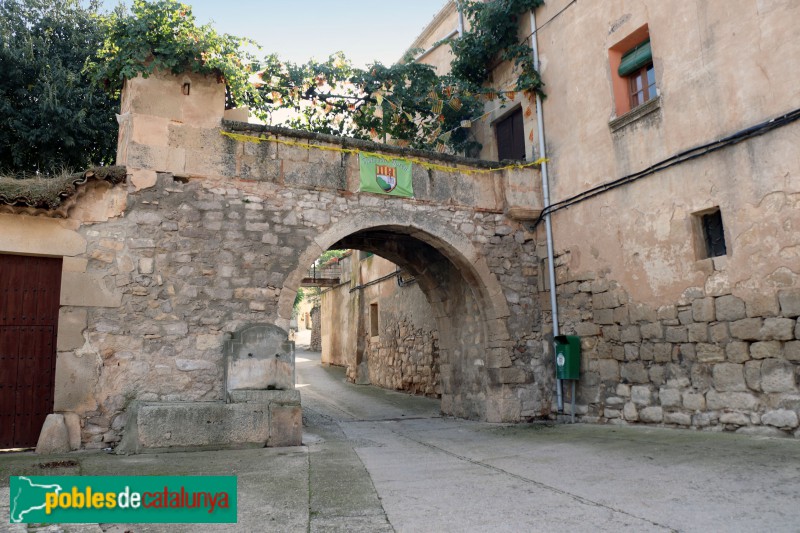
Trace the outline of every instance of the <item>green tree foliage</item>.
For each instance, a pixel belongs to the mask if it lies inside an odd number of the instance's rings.
[[[291,110],[295,113],[284,125],[296,129],[376,140],[390,140],[397,144],[414,148],[443,150],[447,145],[452,151],[470,153],[481,146],[470,135],[470,120],[483,113],[482,94],[495,94],[495,89],[484,87],[489,71],[489,64],[498,56],[514,62],[519,72],[518,90],[541,91],[541,81],[533,68],[528,45],[517,41],[517,17],[543,0],[495,0],[488,3],[464,2],[464,11],[471,25],[470,31],[451,43],[456,58],[451,75],[438,76],[432,66],[416,63],[410,57],[390,67],[377,63],[363,69],[355,68],[340,52],[321,62],[311,61],[301,65],[281,61],[272,54],[259,63],[241,49],[250,41],[214,31],[209,25],[197,26],[190,7],[175,0],[135,0],[131,13],[117,12],[107,18],[105,41],[95,60],[87,61],[87,70],[95,81],[116,95],[124,81],[140,74],[145,77],[157,70],[179,73],[185,71],[213,74],[228,85],[229,105],[248,105],[256,116],[268,122],[282,110]]]
[[[470,29],[459,38],[450,41],[450,45],[455,57],[451,65],[451,73],[457,78],[474,86],[482,86],[489,77],[491,66],[498,59],[513,62],[518,70],[518,76],[515,90],[519,91],[536,92],[543,96],[543,84],[538,73],[534,68],[530,44],[525,41],[520,42],[518,35],[519,16],[543,4],[544,0],[494,0],[486,3],[471,1],[461,2],[461,8]]]
[[[338,259],[344,256],[349,250],[343,250],[331,249],[322,253],[318,259],[314,263],[318,266],[322,266],[328,263],[333,257]]]
[[[296,296],[293,303],[293,313],[296,317],[300,304],[303,300],[305,296],[303,287],[301,287],[297,289]]]
[[[0,0],[0,170],[16,173],[48,172],[65,167],[80,168],[113,161],[116,146],[117,126],[114,113],[118,105],[116,101],[90,82],[81,72],[86,58],[92,56],[103,42],[102,28],[96,22],[97,4],[93,3],[84,8],[78,0]]]
[[[86,69],[94,81],[114,94],[118,93],[125,79],[132,79],[140,74],[145,78],[157,70],[178,74],[188,71],[205,74],[214,74],[229,87],[232,98],[236,101],[252,100],[258,96],[249,93],[251,88],[248,79],[251,69],[253,58],[242,49],[243,45],[254,44],[250,40],[226,34],[219,34],[209,24],[198,26],[189,6],[173,0],[160,0],[153,2],[134,0],[130,14],[120,8],[104,19],[105,38],[95,58],[87,62]]]
[[[302,65],[280,62],[276,56],[268,57],[260,74],[264,83],[260,85],[261,105],[250,105],[257,115],[266,121],[277,110],[290,109],[300,114],[288,122],[288,126],[296,129],[379,140],[390,137],[398,144],[423,149],[434,149],[439,144],[446,144],[456,151],[466,151],[478,146],[465,128],[459,128],[461,122],[479,114],[480,103],[475,92],[465,90],[459,80],[451,76],[438,76],[432,66],[409,61],[387,66],[377,63],[362,69],[356,68],[339,52],[324,62],[311,61]]]

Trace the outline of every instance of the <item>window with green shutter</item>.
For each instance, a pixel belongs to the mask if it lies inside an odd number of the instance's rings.
[[[647,40],[625,53],[622,57],[618,72],[619,76],[627,76],[639,70],[646,65],[652,62],[652,52],[649,38]]]

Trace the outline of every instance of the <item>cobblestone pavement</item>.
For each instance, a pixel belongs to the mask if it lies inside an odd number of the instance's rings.
[[[43,458],[30,454],[0,454],[0,531],[126,532],[197,531],[198,525],[110,524],[25,526],[8,525],[8,476],[21,473],[84,474],[235,474],[239,476],[239,524],[202,526],[203,531],[409,531],[797,531],[800,520],[800,443],[796,440],[644,427],[580,425],[497,425],[439,417],[437,401],[344,382],[344,369],[320,366],[318,354],[299,349],[297,355],[298,385],[304,398],[305,447],[293,448],[141,455],[122,457],[95,452],[68,454],[77,466],[50,470],[41,468]]]

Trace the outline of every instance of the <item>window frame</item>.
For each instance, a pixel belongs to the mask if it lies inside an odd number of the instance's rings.
[[[692,213],[692,222],[694,238],[695,257],[697,261],[708,260],[713,260],[719,257],[727,257],[732,253],[729,244],[730,240],[726,238],[726,230],[721,210],[719,205],[696,212]],[[710,225],[718,223],[718,235],[711,235],[712,229]]]
[[[378,338],[380,335],[380,324],[379,303],[376,301],[369,304],[369,324],[370,338]]]
[[[497,157],[499,161],[505,160],[524,161],[527,159],[527,151],[525,143],[525,133],[524,116],[521,106],[516,106],[493,123],[495,140],[497,148]],[[509,136],[512,146],[508,147],[506,143],[501,143],[500,133],[500,129],[507,125],[510,129]],[[501,147],[505,147],[503,151],[506,153],[521,149],[519,159],[514,152],[508,157],[501,157]],[[518,126],[519,132],[515,132]]]
[[[644,24],[613,45],[608,50],[609,64],[611,81],[613,112],[609,124],[611,128],[615,130],[657,109],[660,105],[660,91],[654,62],[653,48],[657,48],[657,43],[653,43],[650,34],[648,25]],[[619,71],[625,57],[643,47],[644,44],[650,47],[649,60],[634,71],[621,75]],[[647,92],[646,97],[641,104],[633,106],[630,78],[641,74],[648,85],[642,90]],[[647,78],[647,68],[652,64],[653,82],[652,85]],[[653,94],[649,94],[651,85]]]
[[[625,76],[629,82],[628,89],[629,103],[631,111],[653,99],[658,96],[658,90],[655,81],[655,69],[652,61],[646,64],[635,71]],[[636,87],[634,84],[639,79],[643,80],[641,88]],[[650,84],[649,73],[653,71],[653,80]],[[642,100],[636,104],[634,97],[638,101],[640,92]]]

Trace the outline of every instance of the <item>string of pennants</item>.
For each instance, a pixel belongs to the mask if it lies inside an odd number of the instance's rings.
[[[444,122],[445,118],[443,112],[445,104],[455,111],[459,111],[463,107],[463,103],[455,87],[443,87],[442,96],[433,89],[428,93],[427,98],[431,105],[432,114],[438,115],[439,122]],[[431,143],[435,143],[436,150],[441,153],[446,152],[446,144],[449,140],[453,132],[460,128],[468,129],[477,122],[482,120],[504,106],[501,105],[478,116],[460,121],[459,125],[443,133],[440,126],[432,131],[428,138]],[[375,117],[380,118],[384,117],[383,102],[388,103],[392,110],[404,114],[409,121],[413,121],[413,114],[403,110],[402,106],[394,102],[381,91],[377,91],[372,94],[377,103],[375,110]],[[497,100],[514,100],[520,91],[514,89],[502,90],[489,89],[490,90],[476,94],[486,102]],[[527,105],[523,114],[527,119],[533,112],[531,105]],[[400,147],[408,146],[409,142],[404,140],[396,140]],[[370,132],[373,138],[378,137],[377,131],[373,129]],[[533,142],[533,129],[528,137]],[[471,97],[473,93],[464,93],[464,97]]]
[[[342,146],[315,144],[308,142],[295,141],[273,137],[269,137],[239,134],[221,130],[219,135],[241,142],[257,143],[268,142],[302,148],[308,150],[315,149],[326,151],[380,158],[385,158],[385,155],[354,148],[347,148]],[[402,157],[398,159],[417,164],[427,169],[448,172],[456,172],[467,175],[492,173],[512,169],[522,169],[540,165],[548,159],[542,158],[529,162],[513,164],[495,168],[473,169],[451,166],[435,163],[416,157]]]
[[[489,89],[478,93],[464,92],[460,94],[456,87],[447,86],[442,89],[441,94],[435,90],[431,90],[426,96],[432,113],[438,116],[438,122],[443,123],[445,119],[443,112],[446,105],[456,111],[460,111],[463,106],[462,98],[466,97],[477,96],[486,102],[494,101],[499,99],[504,102],[508,100],[515,100],[516,96],[520,91],[513,89]],[[428,141],[435,146],[436,151],[443,153],[447,150],[446,144],[457,129],[468,129],[505,105],[501,105],[478,116],[467,119],[461,120],[458,126],[443,132],[441,126],[434,129],[428,136]],[[386,90],[381,90],[371,93],[377,104],[374,109],[375,118],[384,118],[384,103],[388,104],[392,111],[401,114],[410,122],[414,122],[414,113],[403,109],[401,105],[392,100]],[[533,112],[530,104],[523,110],[526,118],[530,117]],[[396,144],[401,147],[407,147],[410,143],[406,140],[397,139]],[[276,102],[282,102],[282,98],[279,92],[275,91],[271,94]],[[369,132],[373,139],[379,137],[379,133],[374,128]],[[301,90],[296,87],[292,89],[292,96],[298,96]],[[327,114],[333,107],[329,104],[323,109]],[[356,104],[349,104],[347,109],[354,110]],[[533,142],[533,129],[528,137]]]

